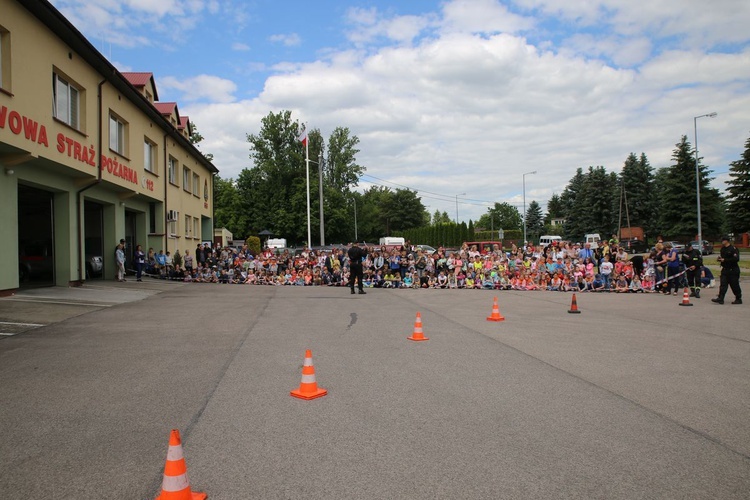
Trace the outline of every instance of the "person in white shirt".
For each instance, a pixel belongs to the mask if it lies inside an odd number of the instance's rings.
[[[611,286],[611,274],[615,266],[610,262],[610,255],[605,255],[602,263],[600,267],[600,271],[604,282],[604,290],[610,290]]]

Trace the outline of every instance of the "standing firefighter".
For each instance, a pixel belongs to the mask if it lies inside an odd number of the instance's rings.
[[[351,290],[351,294],[355,294],[355,278],[358,282],[359,294],[365,294],[363,287],[363,271],[362,262],[367,255],[367,248],[360,248],[357,242],[354,242],[347,253],[350,263],[350,270],[349,285]]]
[[[738,263],[739,261],[739,251],[731,244],[728,236],[722,236],[722,246],[718,260],[722,266],[721,273],[719,294],[717,298],[712,299],[712,302],[723,304],[728,287],[731,287],[732,291],[735,296],[735,300],[731,304],[742,304],[742,292],[739,284],[740,270]]]
[[[690,297],[700,298],[701,281],[700,283],[702,263],[703,265],[701,249],[692,248],[692,243],[688,242],[684,254],[683,252],[682,261],[686,268],[687,282],[691,290]]]

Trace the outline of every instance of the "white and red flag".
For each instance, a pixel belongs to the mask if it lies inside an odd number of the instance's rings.
[[[297,138],[304,146],[307,146],[308,137],[306,127],[304,127],[300,133]]]

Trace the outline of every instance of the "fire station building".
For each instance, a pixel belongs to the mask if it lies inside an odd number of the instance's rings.
[[[188,118],[180,115],[177,103],[160,103],[152,73],[121,73],[47,0],[0,0],[0,189],[0,294],[8,294],[20,287],[45,285],[74,286],[91,279],[112,279],[117,271],[113,253],[120,239],[126,239],[126,255],[129,260],[136,245],[171,252],[193,250],[199,242],[213,240],[213,175],[219,172],[190,141],[191,125]]]

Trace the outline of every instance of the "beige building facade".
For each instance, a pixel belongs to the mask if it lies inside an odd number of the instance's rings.
[[[0,199],[0,295],[27,285],[78,285],[89,279],[112,279],[115,274],[114,249],[121,238],[126,240],[126,256],[130,261],[135,245],[172,252],[194,249],[199,242],[213,240],[213,176],[219,171],[190,143],[191,126],[188,118],[180,116],[177,103],[159,103],[157,88],[151,73],[121,73],[105,59],[61,13],[45,0],[0,0]]]

